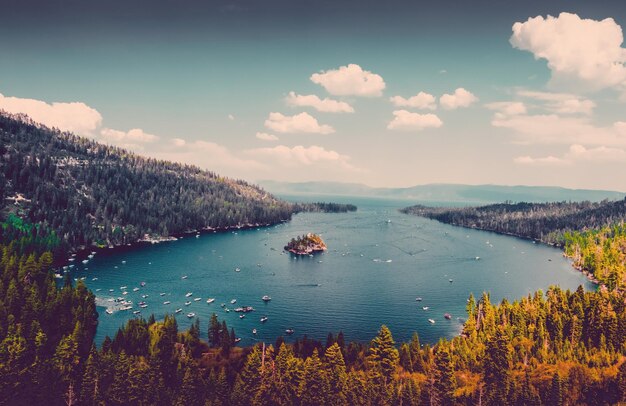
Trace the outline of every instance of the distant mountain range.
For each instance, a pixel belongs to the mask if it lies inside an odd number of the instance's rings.
[[[424,202],[442,202],[479,204],[503,202],[507,201],[520,202],[594,201],[624,199],[626,193],[614,191],[575,189],[570,189],[559,187],[531,186],[470,185],[452,184],[431,184],[402,188],[374,188],[363,184],[334,182],[305,182],[299,183],[279,182],[266,180],[258,182],[263,188],[274,194],[281,195],[326,195],[383,198]]]

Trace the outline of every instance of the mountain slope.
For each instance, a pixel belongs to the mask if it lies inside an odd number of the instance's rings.
[[[164,236],[207,227],[225,227],[259,223],[264,224],[275,223],[289,219],[293,211],[293,205],[277,199],[263,190],[244,181],[229,179],[193,166],[184,165],[141,157],[122,149],[106,146],[87,139],[41,126],[22,116],[15,116],[0,112],[0,194],[2,201],[0,211],[2,219],[12,212],[46,230],[54,231],[71,248],[93,244],[115,245],[135,242],[146,234]]]
[[[324,195],[361,196],[409,200],[425,202],[448,202],[480,204],[494,203],[506,201],[523,202],[584,201],[600,201],[604,199],[622,199],[626,194],[621,192],[597,190],[569,189],[558,187],[528,186],[472,185],[448,184],[431,184],[402,188],[374,188],[362,184],[331,182],[309,182],[295,183],[268,181],[260,181],[259,184],[272,193],[279,195],[294,195],[303,194]]]

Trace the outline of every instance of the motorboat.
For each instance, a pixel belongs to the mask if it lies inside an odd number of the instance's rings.
[[[262,316],[264,317],[261,317],[260,321],[261,323],[265,323],[268,319],[268,317],[266,316]]]
[[[191,292],[187,292],[189,293],[186,293],[185,297],[190,297],[194,294]]]
[[[182,308],[179,308],[175,310],[176,315],[177,314],[182,312]]]
[[[113,314],[113,310],[107,308],[105,311],[107,314],[111,315]]]
[[[191,303],[191,301],[187,301],[186,303],[185,301],[185,306],[189,306]]]
[[[208,298],[206,302],[208,303],[206,304],[210,304],[213,303],[215,300],[215,298]]]
[[[188,276],[186,275],[182,276],[181,279],[183,279],[183,280],[188,278]]]
[[[431,324],[435,324],[435,320],[431,319],[428,319],[428,320]]]
[[[267,302],[271,301],[271,297],[267,295],[264,295],[262,298],[263,301]]]
[[[230,302],[232,304],[234,304],[238,301],[236,299],[232,299]]]
[[[241,319],[245,318],[245,314],[240,314],[242,315],[239,315],[240,320]]]
[[[252,331],[252,332],[255,336],[257,334],[257,330],[255,327]]]
[[[163,303],[164,305],[168,305],[172,303],[169,301],[164,301]]]
[[[199,296],[198,298],[194,298],[194,301],[200,301],[201,299]]]
[[[192,318],[195,317],[195,313],[191,312],[192,313],[188,313],[187,316],[188,318]]]
[[[429,307],[428,306],[424,306],[422,309],[425,311],[429,310]]]
[[[452,316],[448,313],[445,313],[444,316],[445,319],[450,320],[451,320]]]
[[[416,300],[417,301],[421,302],[423,300],[422,297],[417,297]]]
[[[290,335],[294,334],[295,330],[290,328],[288,329],[286,329],[285,332],[286,334]]]

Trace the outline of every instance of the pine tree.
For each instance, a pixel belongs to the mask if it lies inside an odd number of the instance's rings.
[[[313,350],[313,354],[305,360],[303,374],[299,390],[300,404],[303,406],[316,406],[326,404],[328,404],[328,397],[327,397],[330,387],[327,374],[318,355],[317,348]]]
[[[456,388],[456,379],[454,373],[454,366],[449,348],[444,342],[440,341],[436,348],[434,360],[435,364],[433,389],[434,393],[434,397],[440,405],[450,405],[454,403],[454,391]]]
[[[325,356],[330,386],[330,391],[329,404],[334,405],[347,405],[346,394],[346,390],[347,376],[345,362],[339,346],[335,341],[325,352]]]
[[[487,404],[492,405],[501,405],[506,403],[510,384],[510,349],[508,343],[508,338],[503,328],[497,328],[494,336],[489,339],[486,344],[484,364],[485,395]]]

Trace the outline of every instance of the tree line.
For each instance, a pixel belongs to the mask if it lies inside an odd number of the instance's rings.
[[[626,219],[626,197],[624,200],[612,201],[591,202],[517,203],[508,202],[476,207],[460,207],[456,208],[442,207],[429,207],[421,205],[416,205],[402,209],[402,213],[418,215],[449,224],[497,232],[535,240],[554,245],[563,246],[565,242],[564,234],[568,232],[605,227],[623,223]]]

